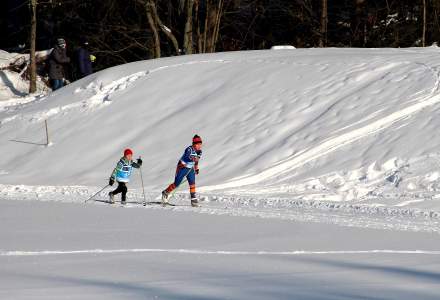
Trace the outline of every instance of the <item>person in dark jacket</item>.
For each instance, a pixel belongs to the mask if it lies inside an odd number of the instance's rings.
[[[55,46],[50,55],[49,62],[49,77],[51,82],[52,88],[54,91],[64,86],[65,73],[64,69],[64,65],[70,63],[70,59],[66,53],[66,41],[62,38],[58,38]]]
[[[79,79],[87,76],[93,73],[92,64],[94,57],[95,56],[91,55],[88,49],[88,42],[85,40],[83,40],[81,45],[78,49],[77,52],[78,74]]]

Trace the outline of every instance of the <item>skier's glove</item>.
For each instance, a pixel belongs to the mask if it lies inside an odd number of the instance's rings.
[[[114,182],[114,180],[115,179],[111,178],[109,180],[109,185],[112,186],[113,186]]]
[[[198,176],[199,174],[199,169],[196,169],[195,172]]]
[[[196,155],[201,156],[202,154],[202,150],[199,150],[195,152],[198,154]]]
[[[141,158],[139,158],[137,159],[137,163],[140,167],[141,166],[143,162]]]

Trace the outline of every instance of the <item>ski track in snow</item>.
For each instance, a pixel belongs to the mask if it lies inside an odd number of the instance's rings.
[[[111,206],[116,209],[165,209],[177,212],[186,212],[214,215],[220,215],[272,219],[279,219],[297,222],[325,223],[349,227],[355,227],[376,229],[421,232],[430,232],[440,234],[440,212],[406,208],[368,205],[346,202],[333,202],[274,197],[270,198],[266,197],[262,198],[247,196],[234,196],[207,194],[202,196],[201,208],[192,208],[184,193],[177,193],[170,201],[178,206],[149,205],[145,207],[139,204],[128,204],[123,207],[117,205]],[[34,201],[49,201],[84,204],[85,200],[95,193],[100,188],[78,187],[46,187],[12,186],[0,185],[0,199]],[[142,203],[143,197],[141,190],[131,190],[128,195],[130,201]],[[146,191],[147,202],[157,202],[160,192]],[[98,194],[94,199],[107,199],[107,191]],[[110,205],[100,202],[90,201],[86,205]]]
[[[359,140],[384,130],[396,123],[409,117],[424,109],[434,105],[440,103],[440,95],[436,94],[439,90],[440,84],[440,76],[431,67],[421,64],[430,70],[436,77],[436,82],[429,95],[422,96],[413,100],[414,104],[364,126],[346,133],[332,137],[313,148],[304,150],[298,150],[299,154],[293,156],[282,161],[276,165],[265,170],[257,174],[248,176],[241,176],[224,184],[205,187],[202,189],[205,191],[211,191],[227,189],[253,185],[290,172],[315,160],[331,153],[342,147],[344,147]]]
[[[94,95],[81,101],[62,106],[58,106],[38,113],[22,114],[16,114],[0,121],[0,125],[3,125],[12,121],[19,120],[27,120],[34,122],[38,122],[61,113],[65,113],[72,110],[77,109],[87,110],[111,104],[112,99],[112,95],[126,89],[137,81],[146,77],[151,74],[164,70],[172,68],[176,68],[188,65],[211,63],[227,63],[230,61],[220,60],[201,60],[169,65],[161,66],[150,70],[137,72],[133,74],[123,77],[117,80],[113,81],[106,85],[100,84],[93,82],[86,87],[88,88],[79,88],[75,90],[74,94],[89,90],[94,90]],[[5,110],[15,111],[20,110],[27,106],[46,100],[48,97],[41,97],[21,102],[17,103],[12,103],[8,106],[4,106]]]
[[[155,249],[122,249],[106,250],[102,249],[80,250],[66,251],[68,250],[54,250],[32,251],[0,251],[0,256],[16,257],[27,256],[46,256],[59,255],[104,254],[116,254],[139,253],[162,253],[177,254],[200,255],[234,255],[239,256],[243,255],[268,256],[284,256],[307,255],[346,255],[369,254],[382,254],[411,255],[440,255],[440,251],[412,250],[363,250],[323,251],[306,251],[302,250],[294,251],[238,251],[216,250],[184,249]]]

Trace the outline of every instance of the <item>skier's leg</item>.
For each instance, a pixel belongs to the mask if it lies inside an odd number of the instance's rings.
[[[162,201],[163,203],[167,203],[168,201],[169,194],[180,185],[187,172],[187,168],[184,167],[180,165],[179,164],[176,170],[176,173],[174,182],[167,187],[162,193]]]
[[[121,203],[124,204],[126,203],[126,196],[128,189],[125,183],[120,183],[121,185],[121,194],[122,192],[121,199]]]
[[[123,191],[122,186],[122,185],[126,185],[124,183],[118,182],[118,187],[112,192],[110,192],[114,195],[116,195],[122,192]]]
[[[194,169],[193,168],[188,174],[187,177],[190,189],[191,201],[191,205],[195,207],[199,206],[198,205],[198,201],[196,193],[195,173]]]
[[[115,191],[109,192],[109,198],[111,203],[112,203],[116,202],[114,200],[114,196],[122,192],[123,192],[123,188],[122,185],[124,185],[124,186],[126,185],[120,182],[118,182],[118,187],[114,190]]]
[[[176,172],[175,179],[173,183],[169,185],[167,189],[165,190],[169,193],[171,193],[176,187],[180,185],[187,172],[187,168],[182,167],[178,166]]]
[[[187,175],[186,177],[187,177],[188,182],[190,189],[191,198],[196,198],[196,193],[195,176],[195,172],[193,168]]]

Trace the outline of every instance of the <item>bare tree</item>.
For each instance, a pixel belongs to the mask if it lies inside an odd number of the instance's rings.
[[[31,0],[31,22],[30,45],[30,80],[29,93],[35,93],[36,91],[36,36],[36,27],[37,19],[36,12],[37,4],[37,0]]]
[[[354,22],[352,22],[352,36],[356,46],[365,46],[367,37],[367,33],[366,30],[367,30],[365,21],[366,8],[366,4],[367,0],[354,0],[355,11],[354,16]]]
[[[193,52],[193,18],[194,0],[186,0],[186,20],[184,38],[184,48],[185,54],[192,54]]]
[[[422,42],[422,47],[425,47],[426,45],[426,37],[427,19],[426,1],[427,0],[423,0],[423,25]]]
[[[321,9],[322,9],[321,14],[321,26],[320,30],[321,36],[320,35],[319,45],[320,47],[324,47],[327,43],[327,35],[328,15],[328,1],[326,0],[322,0],[322,4]]]
[[[156,0],[135,0],[139,3],[144,5],[149,25],[150,28],[153,34],[153,49],[154,49],[153,53],[155,58],[161,57],[161,44],[159,30],[163,32],[165,35],[172,43],[172,44],[175,49],[176,55],[180,55],[180,50],[177,39],[170,28],[164,25],[158,13]]]
[[[176,55],[180,55],[180,50],[177,39],[170,28],[164,25],[158,13],[157,8],[156,2],[153,0],[146,0],[149,1],[152,8],[152,10],[153,16],[157,25],[172,43],[175,49]]]
[[[215,1],[211,0],[207,0],[207,9],[203,37],[204,43],[203,52],[206,52],[210,53],[215,52],[218,39],[222,16],[223,16],[224,10],[225,0],[219,0]]]
[[[151,1],[147,1],[145,4],[146,11],[148,22],[152,31],[153,35],[153,57],[156,58],[160,58],[161,56],[161,52],[160,39],[158,29],[158,25],[157,25],[155,17],[153,15],[153,7]]]
[[[194,19],[196,30],[196,37],[197,51],[200,53],[204,52],[203,51],[203,41],[201,31],[200,12],[200,0],[195,0],[194,6],[195,12],[195,21]]]

